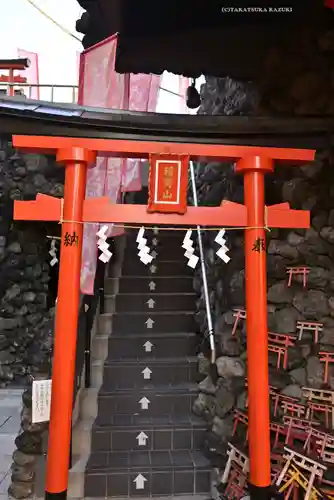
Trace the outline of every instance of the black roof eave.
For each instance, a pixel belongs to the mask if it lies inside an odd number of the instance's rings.
[[[219,144],[318,149],[328,148],[333,144],[334,128],[334,117],[297,117],[287,118],[207,116],[203,115],[179,115],[131,112],[116,110],[110,110],[72,105],[51,104],[46,102],[8,98],[0,98],[0,130],[2,134],[15,135],[41,135],[96,138],[185,143]]]
[[[286,39],[289,34],[297,34],[303,37],[302,30],[308,27],[323,33],[324,29],[332,29],[334,20],[333,10],[325,7],[324,0],[290,0],[287,4],[286,0],[257,0],[256,7],[272,5],[292,8],[292,13],[284,14],[221,14],[222,7],[236,3],[225,0],[210,0],[204,4],[202,0],[169,0],[165,2],[150,0],[139,2],[135,0],[81,0],[81,4],[87,9],[77,23],[77,30],[84,34],[83,41],[84,48],[90,47],[117,32],[120,36],[116,59],[116,71],[120,73],[150,73],[161,74],[164,70],[191,77],[197,77],[202,74],[218,77],[229,77],[241,80],[256,80],[262,69],[264,56],[270,46],[276,46]],[[252,0],[240,0],[237,4],[254,7]]]

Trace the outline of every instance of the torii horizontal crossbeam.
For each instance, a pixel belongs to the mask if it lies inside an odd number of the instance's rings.
[[[149,158],[149,152],[160,154],[188,155],[193,160],[199,160],[206,157],[216,159],[221,162],[226,161],[235,161],[243,157],[260,155],[274,160],[287,161],[294,163],[308,162],[314,160],[315,150],[266,147],[246,146],[236,146],[205,144],[166,142],[151,142],[139,140],[101,139],[66,137],[34,136],[13,136],[13,145],[21,150],[29,152],[35,152],[41,154],[54,154],[60,149],[73,148],[84,148],[94,151],[98,151],[100,155],[119,157],[138,158]]]
[[[96,222],[104,223],[149,225],[190,226],[235,227],[245,228],[247,224],[247,209],[244,205],[227,201],[223,201],[220,207],[188,207],[185,215],[171,214],[148,213],[146,205],[128,205],[114,204],[106,197],[86,199],[84,203],[82,222],[92,223]],[[62,200],[48,195],[38,194],[35,201],[14,201],[14,220],[39,220],[62,222]],[[291,210],[288,203],[283,203],[267,207],[267,219],[266,223],[268,227],[293,228],[308,228],[310,224],[310,213],[307,211]]]

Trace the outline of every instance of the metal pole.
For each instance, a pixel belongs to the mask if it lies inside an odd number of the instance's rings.
[[[89,297],[87,302],[85,304],[84,308],[85,320],[84,331],[85,339],[84,337],[85,342],[84,349],[84,359],[85,381],[85,388],[91,388],[91,333],[94,317],[92,309],[93,305],[93,299],[96,297]],[[87,305],[87,311],[86,308]]]
[[[197,226],[197,230],[199,247],[200,258],[202,275],[204,291],[207,320],[208,325],[209,337],[211,352],[211,364],[215,363],[216,359],[216,353],[213,327],[209,296],[205,263],[204,253],[202,241],[201,230],[200,226]],[[195,177],[193,162],[190,160],[190,165],[191,181],[193,193],[194,206],[198,208],[198,201],[196,188]]]

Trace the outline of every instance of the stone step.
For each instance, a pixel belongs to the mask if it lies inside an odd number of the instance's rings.
[[[146,497],[164,495],[200,494],[210,492],[210,464],[200,452],[194,451],[135,451],[131,452],[97,453],[91,456],[87,466],[85,481],[85,497],[120,497],[125,496]],[[144,480],[142,485],[140,479]]]
[[[113,295],[105,295],[105,313],[124,312],[134,312],[153,311],[157,312],[168,311],[194,311],[195,309],[196,294],[192,293],[177,294],[173,293],[158,294],[153,292],[151,293],[132,293]]]
[[[118,360],[151,358],[152,359],[162,358],[191,356],[196,353],[198,339],[195,333],[180,333],[166,334],[162,337],[151,331],[141,335],[112,335],[107,339],[108,343],[108,360]]]
[[[103,380],[103,390],[127,389],[144,388],[153,389],[155,385],[168,385],[170,386],[184,382],[191,382],[196,381],[197,371],[197,357],[189,358],[153,359],[145,359],[138,361],[110,361],[105,364]]]
[[[196,384],[188,383],[171,386],[173,387],[156,385],[152,388],[141,388],[134,391],[120,390],[113,391],[101,388],[98,399],[98,415],[96,423],[99,425],[105,425],[110,423],[110,416],[115,414],[132,415],[136,414],[142,416],[148,417],[159,416],[165,416],[191,413],[193,404],[197,394],[198,388]]]
[[[188,267],[181,247],[185,232],[171,231],[153,235],[151,230],[144,232],[151,250],[156,249],[157,255],[151,265],[145,266],[138,260],[136,238],[138,230],[128,232],[122,270],[113,270],[105,283],[105,310],[99,319],[93,347],[93,367],[97,366],[96,388],[95,397],[85,402],[85,415],[87,419],[96,418],[85,435],[85,446],[77,444],[77,449],[84,450],[90,456],[85,469],[85,484],[82,496],[94,498],[155,497],[174,498],[187,495],[195,498],[210,491],[211,466],[200,451],[203,446],[206,423],[192,414],[193,404],[198,394],[197,377],[197,327],[194,320],[196,297],[193,287],[193,270]]]
[[[202,420],[195,417],[183,416],[178,416],[166,418],[152,418],[129,416],[128,420],[122,416],[121,417],[116,415],[115,420],[122,425],[104,426],[94,426],[92,430],[91,447],[92,453],[118,451],[162,450],[166,451],[171,450],[198,450],[202,448],[205,435],[205,426]]]
[[[114,278],[107,278],[105,281],[105,294],[122,293],[147,293],[151,292],[162,293],[194,293],[193,284],[193,280],[192,276],[187,277],[181,276],[182,277],[169,275],[169,277],[146,277],[138,276]]]
[[[139,257],[133,255],[133,259],[127,259],[123,265],[121,274],[123,277],[130,276],[148,276],[154,278],[154,276],[193,276],[194,270],[187,265],[188,259],[184,257],[174,261],[161,260],[159,256],[153,260],[151,264],[146,265],[140,261]]]
[[[116,313],[112,314],[106,313],[100,315],[98,323],[98,332],[102,334],[114,333],[127,335],[132,334],[155,333],[161,334],[179,332],[193,332],[196,328],[196,324],[194,318],[194,313],[191,311],[157,312],[150,311],[141,313],[136,312],[132,313]]]

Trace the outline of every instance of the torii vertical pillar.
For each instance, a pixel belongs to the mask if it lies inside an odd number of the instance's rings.
[[[244,202],[247,209],[247,228],[245,234],[246,300],[247,350],[249,407],[248,411],[249,425],[249,442],[250,476],[249,486],[251,497],[258,500],[270,498],[271,477],[270,472],[270,417],[268,392],[269,388],[268,357],[267,300],[266,236],[265,229],[267,223],[265,211],[264,174],[273,171],[273,159],[258,155],[242,158],[237,162],[236,171],[244,174]]]
[[[52,384],[52,397],[48,444],[47,467],[45,489],[45,498],[51,500],[63,500],[67,498],[69,459],[69,454],[71,435],[74,383],[80,286],[80,277],[83,231],[82,217],[85,194],[87,165],[94,162],[96,154],[83,148],[72,147],[67,149],[58,149],[57,154],[57,161],[65,165],[65,186],[64,203],[61,216],[62,218],[61,251],[59,274],[57,312],[56,316]]]

